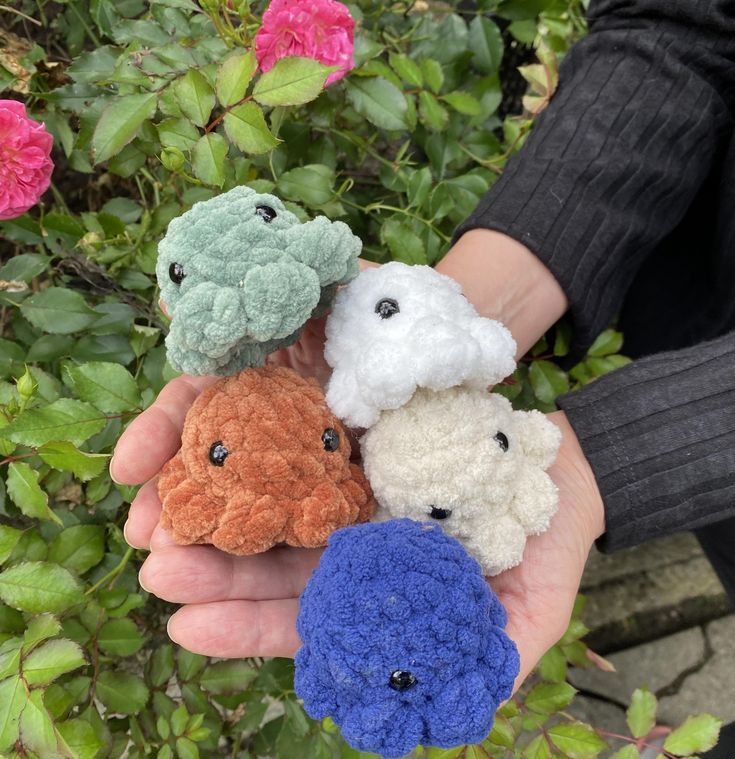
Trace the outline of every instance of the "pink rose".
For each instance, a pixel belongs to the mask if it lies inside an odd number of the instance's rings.
[[[44,125],[29,118],[24,104],[13,100],[0,100],[0,220],[10,219],[19,216],[36,204],[49,185],[54,165],[49,156],[53,143],[53,138],[46,130]]]
[[[270,70],[280,58],[294,56],[311,58],[329,66],[339,66],[339,70],[330,74],[326,81],[327,86],[338,80],[354,67],[353,50],[354,21],[345,5],[335,0],[272,0],[263,17],[262,24],[255,37],[255,51],[260,67],[264,72]]]

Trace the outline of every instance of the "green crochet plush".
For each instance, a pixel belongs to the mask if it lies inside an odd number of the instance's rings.
[[[262,365],[267,354],[296,341],[306,320],[328,308],[339,285],[349,282],[358,272],[357,260],[362,245],[346,224],[319,217],[302,224],[274,195],[258,193],[242,185],[207,201],[197,203],[187,212],[172,221],[158,248],[157,274],[162,300],[173,320],[166,341],[169,361],[176,370],[189,374],[232,375],[247,367]]]

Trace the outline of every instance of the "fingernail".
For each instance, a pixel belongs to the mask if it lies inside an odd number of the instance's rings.
[[[122,484],[115,477],[113,473],[115,457],[113,453],[113,455],[108,466],[110,476],[113,481],[114,482],[119,485]]]
[[[144,591],[148,593],[152,593],[151,592],[144,584],[142,578],[142,570],[140,571],[138,575],[138,580],[139,584]]]

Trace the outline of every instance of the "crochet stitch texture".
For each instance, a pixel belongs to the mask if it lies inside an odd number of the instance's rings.
[[[315,380],[306,380],[292,370],[279,367],[261,367],[219,380],[197,398],[187,415],[182,436],[182,449],[162,470],[158,486],[163,506],[161,524],[181,544],[208,543],[235,555],[259,553],[281,542],[303,547],[325,546],[328,535],[338,528],[371,518],[374,506],[371,490],[360,468],[350,462],[350,444],[339,420],[327,408],[322,391]]]
[[[365,270],[349,285],[339,292],[326,326],[325,358],[334,371],[327,389],[327,401],[334,412],[350,426],[369,427],[376,422],[380,411],[400,407],[409,400],[417,388],[440,390],[459,385],[484,388],[501,380],[514,371],[516,345],[509,331],[499,322],[479,316],[462,292],[458,283],[427,266],[412,266],[392,261],[380,267]]]
[[[296,657],[296,690],[310,716],[318,720],[331,715],[350,745],[388,757],[401,757],[419,744],[447,747],[482,741],[491,729],[497,705],[509,696],[520,665],[515,645],[504,632],[506,612],[485,581],[479,566],[456,540],[435,526],[406,519],[348,527],[333,534],[318,566],[303,593],[297,626],[303,645]],[[415,684],[396,690],[395,685],[410,683]]]
[[[166,235],[160,242],[156,271],[162,299],[173,319],[166,341],[169,361],[178,371],[198,375],[229,375],[247,367],[262,365],[267,354],[296,341],[306,320],[329,306],[338,285],[350,281],[358,272],[357,260],[362,245],[346,224],[319,217],[303,224],[274,195],[260,194],[247,187],[237,187],[207,201],[196,203],[190,210],[170,222]]]
[[[365,470],[384,517],[406,517],[435,523],[457,538],[480,563],[485,574],[493,575],[520,563],[528,535],[545,532],[558,508],[558,490],[545,470],[553,464],[561,439],[560,429],[538,411],[515,411],[509,401],[498,394],[466,388],[451,388],[438,392],[420,389],[404,407],[382,413],[378,422],[361,437],[361,448]]]

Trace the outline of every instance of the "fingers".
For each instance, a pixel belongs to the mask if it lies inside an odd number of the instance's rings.
[[[161,503],[157,490],[157,477],[142,486],[132,503],[129,510],[128,519],[124,527],[124,536],[130,546],[140,549],[149,549],[152,535],[159,521],[161,510]]]
[[[217,380],[213,377],[194,377],[182,375],[166,385],[152,405],[132,422],[118,441],[110,467],[110,473],[115,482],[122,484],[137,484],[151,479],[179,449],[181,433],[187,411],[198,395]]]
[[[227,657],[292,657],[301,645],[295,628],[299,607],[298,598],[282,600],[254,601],[233,600],[185,606],[171,617],[168,624],[168,633],[171,639],[188,650],[207,656]]]
[[[196,604],[243,599],[258,601],[298,598],[318,561],[322,550],[310,549],[278,548],[259,555],[237,557],[222,552],[210,546],[176,546],[170,544],[154,551],[145,561],[140,571],[140,583],[146,590],[169,602],[184,604]]]

